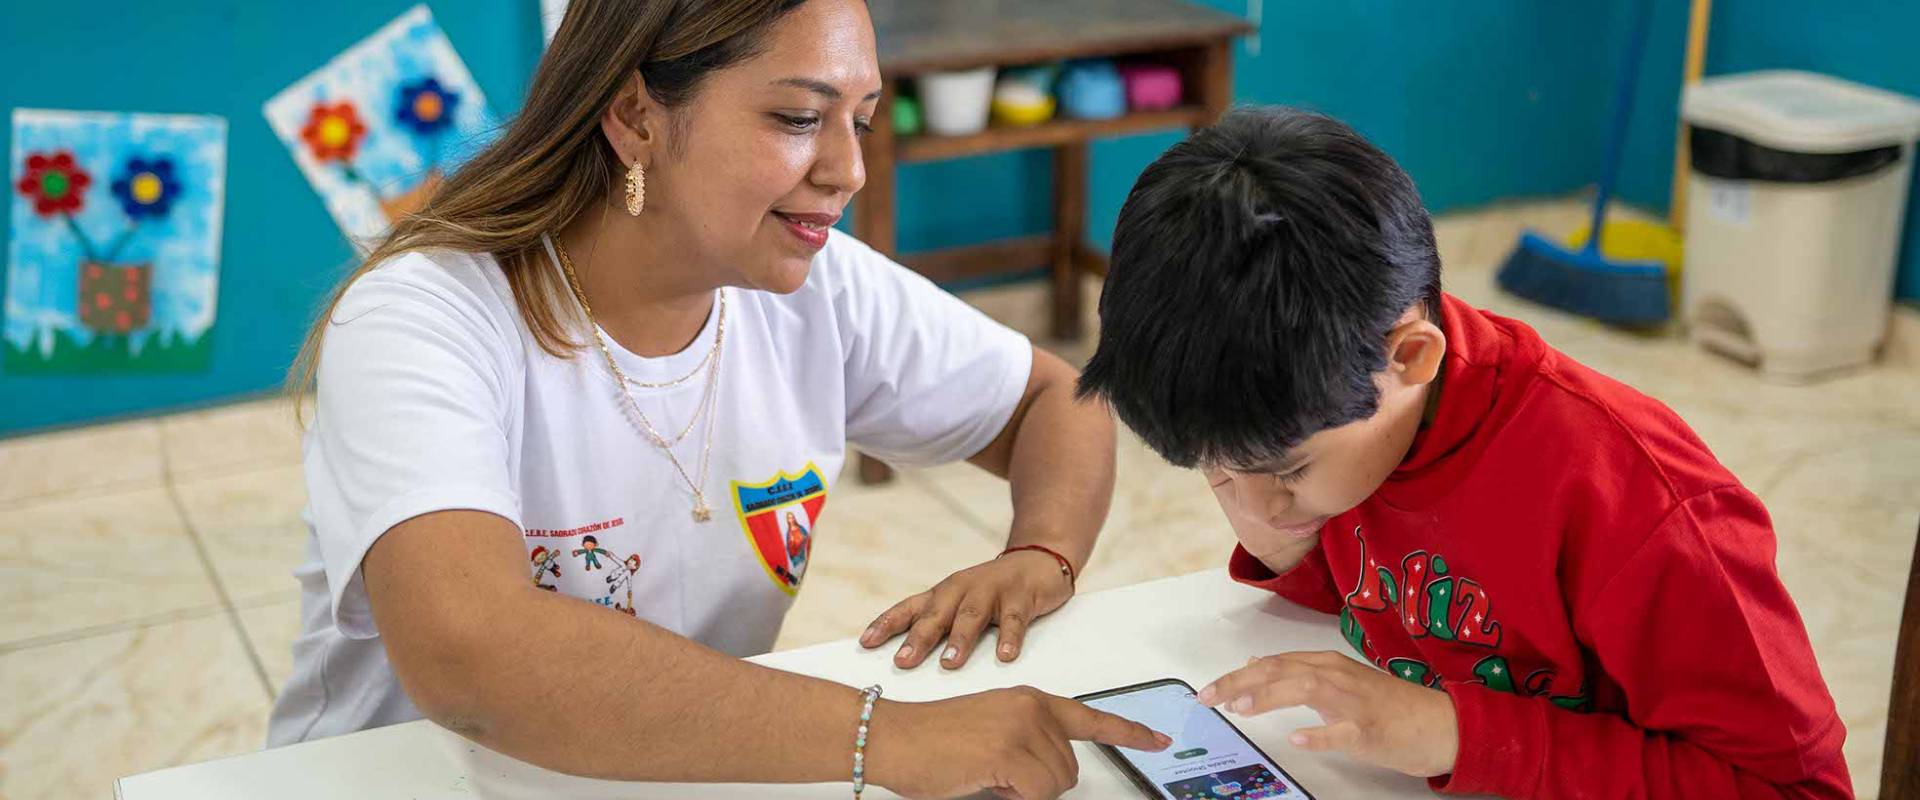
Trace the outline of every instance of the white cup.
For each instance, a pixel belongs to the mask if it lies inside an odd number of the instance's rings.
[[[934,72],[921,75],[918,80],[920,99],[927,129],[936,135],[955,136],[977,133],[985,129],[987,125],[996,70],[992,65],[970,70],[951,72]]]

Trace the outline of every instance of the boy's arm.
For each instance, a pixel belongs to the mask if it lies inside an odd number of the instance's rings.
[[[1459,750],[1453,774],[1432,780],[1435,789],[1451,793],[1490,793],[1512,798],[1589,797],[1851,798],[1853,792],[1841,751],[1845,732],[1816,664],[1801,620],[1774,568],[1774,540],[1768,517],[1756,498],[1736,485],[1698,495],[1681,504],[1628,561],[1591,596],[1573,600],[1576,633],[1625,695],[1626,716],[1559,709],[1547,695],[1526,698],[1478,684],[1447,684],[1459,722]],[[1591,687],[1555,686],[1552,695],[1589,695]]]
[[[1278,575],[1267,565],[1248,551],[1244,545],[1236,545],[1229,562],[1228,573],[1234,580],[1247,585],[1271,591],[1297,604],[1329,614],[1340,614],[1345,599],[1335,586],[1322,546],[1316,546],[1293,568]]]

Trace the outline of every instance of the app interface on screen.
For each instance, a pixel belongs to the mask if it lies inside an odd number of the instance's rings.
[[[1173,800],[1257,800],[1261,798],[1304,797],[1304,793],[1242,738],[1218,713],[1200,704],[1186,686],[1171,683],[1087,701],[1091,707],[1130,719],[1171,736],[1173,745],[1158,753],[1116,747],[1117,751],[1161,791],[1161,796]]]

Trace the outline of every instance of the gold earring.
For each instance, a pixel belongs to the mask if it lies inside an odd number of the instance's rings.
[[[631,166],[628,172],[625,188],[626,209],[629,214],[636,217],[642,213],[645,199],[645,174],[640,164],[637,160]]]

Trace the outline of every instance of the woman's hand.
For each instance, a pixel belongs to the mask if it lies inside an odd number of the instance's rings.
[[[1163,750],[1172,740],[1139,724],[1030,687],[995,690],[928,703],[880,703],[874,710],[865,768],[869,781],[907,797],[954,797],[988,790],[1003,798],[1053,798],[1076,785],[1080,769],[1070,741],[1079,740],[1149,751]]]
[[[998,658],[1005,663],[1018,657],[1029,622],[1061,607],[1073,594],[1073,583],[1053,557],[1043,552],[1023,549],[952,574],[931,589],[905,599],[877,617],[859,639],[869,649],[878,647],[904,631],[907,638],[893,659],[900,668],[915,668],[946,639],[947,646],[940,663],[951,670],[964,664],[989,624],[999,627]]]

